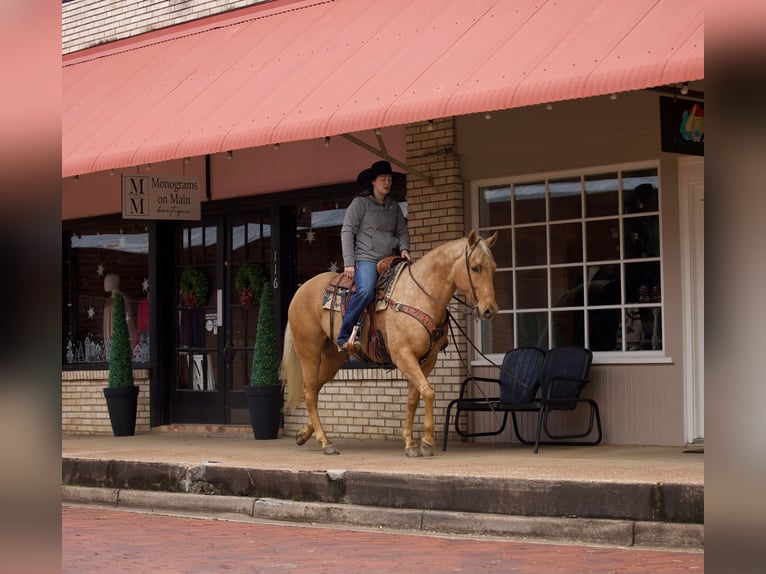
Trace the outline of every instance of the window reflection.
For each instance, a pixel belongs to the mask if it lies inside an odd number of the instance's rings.
[[[114,286],[123,294],[134,365],[146,365],[149,361],[150,344],[149,335],[149,267],[148,263],[149,237],[144,225],[104,222],[95,231],[92,226],[73,227],[66,233],[64,241],[64,329],[62,357],[64,364],[105,364],[110,354],[113,305],[111,290]]]

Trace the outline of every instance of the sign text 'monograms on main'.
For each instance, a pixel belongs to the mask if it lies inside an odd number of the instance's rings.
[[[198,178],[182,176],[142,175],[134,175],[122,174],[122,217],[130,219],[181,220],[201,220],[201,186]]]

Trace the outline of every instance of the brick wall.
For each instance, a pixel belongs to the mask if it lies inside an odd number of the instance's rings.
[[[84,435],[113,434],[103,391],[108,379],[108,370],[84,370],[82,371],[62,371],[62,433]],[[149,373],[147,369],[134,370],[134,383],[139,386],[139,391],[136,422],[136,433],[150,431]]]
[[[91,47],[216,14],[264,2],[270,0],[75,0],[62,5],[62,53],[66,54]]]
[[[465,233],[463,188],[455,146],[454,120],[450,118],[435,121],[430,125],[426,122],[409,125],[406,129],[407,164],[432,178],[431,184],[412,175],[407,176],[408,222],[413,256],[417,258],[445,241],[462,237]],[[352,369],[340,371],[332,381],[324,386],[319,396],[319,412],[324,429],[330,438],[351,438],[400,439],[406,410],[408,384],[398,370],[388,371],[381,369]],[[429,380],[436,392],[434,412],[437,441],[441,438],[447,403],[458,395],[460,383],[466,375],[461,356],[466,360],[466,340],[458,335],[456,341],[461,353],[450,338],[448,348],[441,353]],[[308,419],[306,408],[302,405],[285,416],[284,433],[292,436],[304,427]],[[416,413],[413,435],[417,440],[422,437],[423,410],[422,401]],[[455,310],[454,316],[460,317],[460,310]]]

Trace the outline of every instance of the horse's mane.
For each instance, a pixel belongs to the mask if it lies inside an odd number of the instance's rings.
[[[462,253],[465,245],[467,241],[466,238],[457,238],[459,239],[449,240],[435,247],[428,251],[421,257],[412,264],[416,265],[421,262],[424,263],[431,263],[430,259],[440,260],[445,257],[445,254],[455,250],[457,254]]]

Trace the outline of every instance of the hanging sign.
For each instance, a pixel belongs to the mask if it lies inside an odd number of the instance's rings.
[[[704,156],[704,102],[685,99],[660,96],[660,103],[661,147],[662,151],[684,154]]]
[[[181,220],[201,220],[201,186],[198,178],[181,176],[143,175],[134,175],[122,174],[122,217],[128,219]]]

